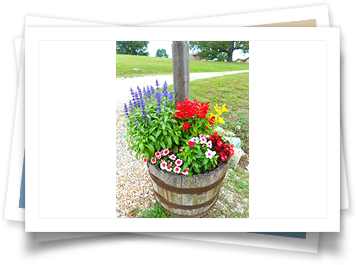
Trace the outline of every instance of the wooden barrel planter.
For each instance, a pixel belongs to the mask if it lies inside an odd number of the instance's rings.
[[[169,172],[160,169],[159,165],[155,166],[148,164],[149,173],[151,177],[156,199],[169,214],[177,217],[196,218],[204,216],[212,209],[218,198],[220,189],[227,172],[227,164],[223,164],[214,170],[205,174],[193,175],[191,179],[188,175],[179,175]]]

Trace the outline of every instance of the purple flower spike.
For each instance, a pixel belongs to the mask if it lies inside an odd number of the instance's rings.
[[[156,81],[156,85],[158,89],[159,88],[159,84],[157,79]]]

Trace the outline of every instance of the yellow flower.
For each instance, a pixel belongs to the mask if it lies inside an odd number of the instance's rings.
[[[222,113],[227,112],[228,112],[228,111],[225,106],[227,105],[225,103],[222,107]]]
[[[219,108],[217,104],[215,105],[217,106],[214,106],[215,111],[219,114],[221,114],[219,110]]]
[[[216,119],[217,123],[224,123],[224,120],[220,117],[219,117]]]

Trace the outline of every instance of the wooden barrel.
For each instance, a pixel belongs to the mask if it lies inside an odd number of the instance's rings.
[[[157,201],[161,202],[162,207],[170,214],[177,217],[186,217],[195,218],[204,216],[209,212],[216,202],[218,198],[220,189],[227,171],[227,164],[224,164],[209,173],[197,175],[193,175],[191,179],[188,175],[179,175],[165,171],[160,169],[160,167],[149,164],[148,167],[154,189],[154,193]]]

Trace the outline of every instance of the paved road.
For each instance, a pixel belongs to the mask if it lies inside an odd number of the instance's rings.
[[[124,102],[128,102],[131,97],[130,92],[130,86],[134,89],[138,86],[141,88],[148,86],[154,86],[157,79],[161,88],[165,81],[169,85],[173,84],[173,75],[158,75],[156,76],[146,76],[142,77],[124,78],[116,78],[117,86],[115,95],[117,100],[117,104],[121,104],[122,106]],[[243,70],[239,71],[218,72],[196,73],[190,73],[190,81],[207,78],[226,75],[248,72],[250,70]]]

